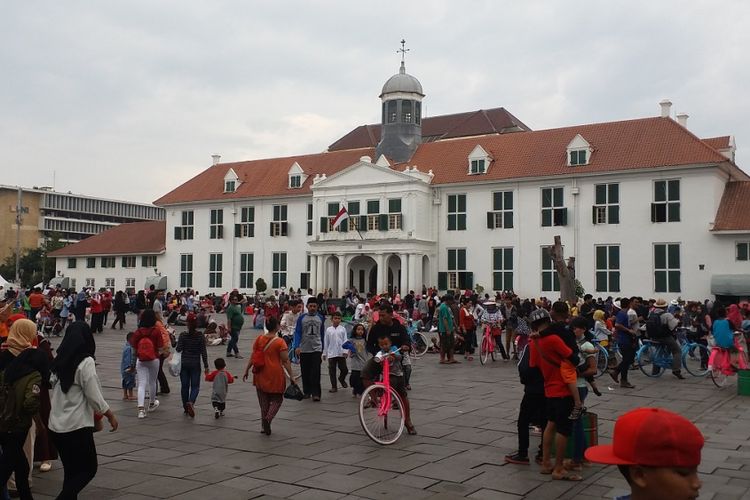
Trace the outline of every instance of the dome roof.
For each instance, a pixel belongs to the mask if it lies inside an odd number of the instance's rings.
[[[421,84],[415,77],[406,73],[403,61],[399,73],[394,75],[387,80],[382,88],[381,97],[386,94],[402,92],[407,93],[415,93],[424,96]]]

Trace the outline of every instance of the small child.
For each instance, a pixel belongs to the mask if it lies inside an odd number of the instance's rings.
[[[323,359],[328,361],[328,368],[331,385],[329,392],[333,393],[337,392],[337,378],[336,373],[338,368],[339,374],[338,381],[343,389],[349,388],[346,382],[346,376],[348,372],[346,361],[347,350],[343,346],[347,339],[347,333],[345,327],[341,324],[342,314],[337,310],[332,313],[332,326],[329,326],[325,331]]]
[[[132,400],[136,399],[133,392],[135,387],[136,378],[135,371],[132,367],[136,365],[135,354],[133,348],[130,342],[134,332],[129,332],[126,336],[126,342],[123,348],[121,363],[121,371],[123,395],[123,400]]]
[[[570,327],[576,337],[580,355],[579,367],[585,365],[585,360],[589,357],[598,357],[598,349],[589,341],[588,334],[589,333],[587,320],[581,316],[574,318],[571,322]],[[601,394],[596,383],[594,376],[588,376],[584,378],[596,396],[601,396]]]
[[[234,383],[234,378],[229,372],[225,370],[226,364],[224,358],[216,358],[214,364],[216,370],[206,375],[206,381],[213,382],[211,399],[215,414],[216,419],[224,416],[224,411],[226,407],[226,398],[228,391],[228,384]]]
[[[352,332],[352,338],[347,341],[343,346],[349,350],[350,366],[350,384],[352,388],[353,397],[357,397],[362,395],[364,391],[364,386],[361,379],[361,371],[364,367],[367,361],[372,356],[367,352],[365,339],[366,333],[364,324],[358,322],[355,326]]]
[[[386,334],[381,334],[378,339],[380,350],[375,357],[376,362],[380,363],[385,362],[389,363],[389,377],[390,385],[400,397],[403,404],[405,423],[408,434],[412,435],[416,435],[416,430],[413,425],[410,416],[410,405],[403,373],[402,361],[402,354],[400,349],[392,345],[390,337]]]

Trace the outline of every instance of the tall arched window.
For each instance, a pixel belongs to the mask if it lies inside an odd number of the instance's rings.
[[[397,120],[397,101],[395,100],[390,100],[392,101],[388,101],[388,123],[395,123]]]
[[[412,117],[413,119],[412,110],[412,102],[409,100],[402,100],[402,123],[412,123]]]

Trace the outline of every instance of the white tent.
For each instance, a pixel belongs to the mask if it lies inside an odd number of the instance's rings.
[[[7,287],[10,283],[1,276],[0,277],[0,286],[5,287]]]
[[[37,284],[32,288],[37,288],[44,289],[44,284],[45,283],[41,282]]]

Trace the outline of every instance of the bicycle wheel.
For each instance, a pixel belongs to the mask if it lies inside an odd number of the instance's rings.
[[[606,373],[608,368],[609,358],[606,348],[602,347],[603,346],[597,344],[598,349],[597,358],[597,372],[595,378],[601,377],[605,373]]]
[[[422,356],[427,352],[428,348],[428,341],[426,337],[423,333],[419,332],[415,332],[412,338],[411,353],[413,357],[418,358]]]
[[[724,371],[723,369],[714,367],[709,371],[712,382],[719,388],[722,388],[726,386],[728,381],[729,377]]]
[[[659,353],[657,347],[647,343],[643,345],[636,355],[636,361],[641,371],[648,377],[657,377],[661,375],[664,370],[656,364]]]
[[[393,388],[388,388],[392,402],[388,411],[381,415],[380,404],[386,394],[386,387],[380,383],[372,385],[365,390],[359,402],[359,416],[361,425],[367,436],[375,442],[382,445],[389,445],[395,443],[403,432],[405,424],[405,418],[403,404],[399,396]]]
[[[487,336],[484,335],[481,342],[480,351],[480,362],[483,366],[489,360],[490,348]]]
[[[686,345],[683,349],[682,354],[682,364],[691,376],[700,377],[706,376],[709,372],[707,365],[709,354],[707,347],[703,345],[695,343],[691,343]]]

